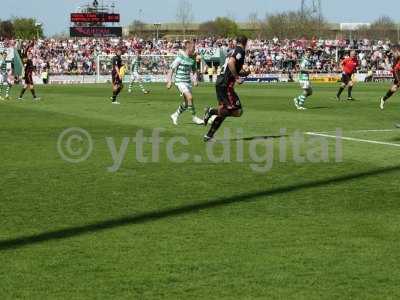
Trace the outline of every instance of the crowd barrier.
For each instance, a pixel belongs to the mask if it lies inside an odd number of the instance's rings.
[[[50,75],[49,82],[51,84],[78,84],[111,83],[111,76],[107,75],[103,75],[99,76],[95,75]],[[252,83],[267,83],[290,82],[298,82],[298,74],[294,74],[290,76],[287,74],[258,74],[254,75],[251,75],[245,79],[245,82]],[[355,81],[360,82],[370,81],[377,82],[389,81],[393,79],[393,76],[391,72],[380,72],[375,74],[367,80],[368,78],[368,74],[355,74],[353,78]],[[341,77],[341,74],[314,74],[310,76],[312,82],[319,83],[334,83],[340,81]],[[143,82],[153,83],[160,83],[166,81],[166,75],[143,75]],[[34,76],[34,84],[43,84],[43,80],[38,76]],[[203,82],[211,82],[209,76],[205,75]],[[130,80],[130,76],[126,75],[123,82],[128,83]],[[212,82],[215,82],[217,76],[213,76]]]

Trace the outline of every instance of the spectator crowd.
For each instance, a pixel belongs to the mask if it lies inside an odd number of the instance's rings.
[[[340,73],[340,60],[347,55],[350,50],[356,50],[360,64],[360,72],[383,71],[389,71],[392,67],[390,52],[390,41],[381,41],[359,40],[355,41],[345,40],[281,40],[275,38],[271,40],[249,40],[247,62],[253,74],[263,74],[291,72],[295,73],[298,69],[298,63],[306,49],[311,48],[313,52],[312,62],[315,72],[322,73]],[[11,40],[4,40],[0,43],[5,47],[15,47],[22,50],[29,48],[35,66],[39,72],[47,71],[51,74],[79,74],[90,75],[96,73],[97,55],[103,56],[112,55],[117,47],[122,48],[124,53],[134,56],[140,48],[143,55],[166,56],[173,56],[181,49],[182,41],[146,41],[134,38],[130,39],[45,39],[34,42]],[[210,49],[227,48],[233,43],[226,39],[210,39],[197,40],[196,45],[198,49]],[[163,72],[167,66],[165,59],[158,62],[164,65],[158,66],[154,64],[148,68],[156,68],[158,72]],[[217,70],[218,65],[209,65],[210,69]],[[210,70],[204,69],[205,74],[210,74]],[[105,72],[108,66],[103,66]]]

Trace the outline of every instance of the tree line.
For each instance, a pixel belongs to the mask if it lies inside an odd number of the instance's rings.
[[[200,24],[199,29],[200,34],[205,36],[228,37],[243,33],[252,38],[267,39],[271,39],[275,37],[282,39],[294,39],[305,38],[310,39],[314,37],[325,38],[337,38],[340,34],[343,38],[364,39],[385,40],[387,39],[393,42],[400,42],[400,25],[389,17],[385,16],[380,17],[369,25],[361,26],[352,31],[340,30],[320,16],[316,16],[312,14],[305,14],[299,11],[290,11],[271,15],[267,15],[264,19],[259,19],[256,14],[251,14],[248,19],[246,29],[241,29],[235,21],[228,18],[217,18],[213,21],[204,22]]]
[[[390,18],[385,16],[380,17],[369,26],[361,26],[352,31],[348,30],[340,30],[337,25],[331,24],[324,19],[310,15],[305,15],[300,12],[293,11],[270,15],[268,15],[263,19],[256,18],[255,13],[251,15],[246,23],[246,27],[242,29],[240,25],[229,17],[217,17],[216,19],[204,22],[199,24],[196,33],[197,37],[233,37],[242,34],[246,35],[251,38],[270,39],[277,37],[281,39],[296,39],[303,38],[310,39],[314,37],[329,39],[334,39],[340,36],[344,38],[384,40],[388,39],[394,42],[400,42],[400,25]],[[145,30],[146,24],[136,19],[130,26],[130,34],[134,36],[140,36],[144,38],[148,38],[155,37],[153,33]],[[183,37],[188,33],[188,28],[192,23],[186,21],[183,24],[179,22]]]
[[[29,40],[35,39],[38,37],[44,37],[42,25],[37,22],[35,18],[14,18],[9,20],[0,20],[0,38],[13,38]]]
[[[369,26],[361,26],[352,31],[342,31],[338,28],[333,28],[334,25],[329,23],[319,12],[309,9],[302,11],[291,11],[274,14],[268,14],[260,19],[257,13],[253,13],[249,15],[246,28],[241,28],[231,17],[221,17],[201,23],[198,28],[196,34],[203,37],[232,37],[241,34],[246,34],[249,38],[271,39],[275,37],[282,39],[291,39],[306,38],[310,39],[314,37],[327,38],[337,38],[339,34],[344,38],[349,38],[360,39],[364,38],[373,39],[388,39],[394,42],[400,42],[400,24],[396,24],[394,20],[389,17],[385,16],[380,17]],[[180,0],[177,9],[176,20],[182,29],[182,36],[186,35],[190,26],[193,22],[194,16],[192,5],[188,0]],[[131,25],[130,30],[131,35],[143,35],[150,34],[144,30],[146,24],[136,19]]]

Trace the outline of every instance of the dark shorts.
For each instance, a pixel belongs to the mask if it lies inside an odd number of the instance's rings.
[[[113,71],[112,74],[112,81],[113,85],[121,85],[122,83],[122,81],[118,75],[117,72]]]
[[[223,105],[226,109],[231,110],[238,110],[242,108],[241,102],[239,97],[234,90],[235,81],[231,81],[226,84],[227,83],[217,83],[216,88],[216,92],[218,100],[220,105]]]
[[[24,79],[25,84],[27,85],[31,85],[35,84],[33,82],[33,77],[31,73],[30,75],[26,75]]]
[[[345,84],[346,85],[347,85],[351,82],[349,81],[352,81],[352,74],[343,73],[342,76],[341,82]]]

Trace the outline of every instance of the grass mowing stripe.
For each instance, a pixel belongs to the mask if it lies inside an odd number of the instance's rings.
[[[175,208],[140,214],[136,216],[129,216],[121,218],[78,227],[70,228],[29,236],[6,240],[0,240],[0,251],[13,249],[21,247],[49,241],[64,239],[85,234],[134,224],[145,223],[165,218],[173,217],[197,212],[201,210],[211,209],[242,202],[249,202],[261,197],[267,197],[284,193],[290,193],[300,191],[306,189],[310,189],[333,184],[341,184],[350,181],[363,179],[372,176],[400,171],[400,166],[396,166],[386,168],[373,170],[365,172],[351,174],[322,180],[313,182],[308,182],[297,185],[286,186],[270,190],[238,195],[233,197],[217,199],[202,203],[197,203]]]

